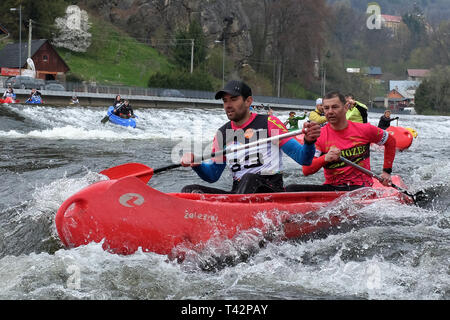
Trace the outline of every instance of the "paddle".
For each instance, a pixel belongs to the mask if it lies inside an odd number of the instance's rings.
[[[109,121],[109,117],[111,116],[107,115],[101,120],[101,123],[105,124],[105,123]]]
[[[426,200],[426,193],[425,195],[423,191],[420,191],[413,195],[406,190],[392,183],[391,182],[391,186],[403,193],[412,198],[414,202],[414,204],[417,204],[417,201],[421,201]],[[381,182],[383,181],[382,177],[367,169],[341,156],[340,155],[340,160],[348,164],[365,173],[370,176],[375,178]]]
[[[101,121],[102,124],[104,124],[109,121],[110,115],[107,114]],[[122,103],[120,104],[116,107],[114,107],[114,111],[113,112],[119,108],[124,104]]]
[[[155,173],[159,173],[165,171],[176,168],[181,167],[181,163],[169,165],[161,168],[155,169],[149,167],[143,164],[137,163],[127,163],[104,170],[99,173],[107,176],[111,179],[117,179],[132,176],[136,177],[147,183]],[[193,162],[199,163],[199,162],[238,151],[257,146],[261,144],[294,136],[304,133],[302,129],[297,131],[293,131],[283,134],[255,141],[248,144],[244,144],[237,147],[219,151],[211,154],[209,156],[195,157]]]
[[[104,124],[109,121],[110,116],[108,113],[101,121],[102,124]],[[117,108],[121,107],[122,104],[120,104]],[[114,108],[114,110],[115,112],[116,108]]]

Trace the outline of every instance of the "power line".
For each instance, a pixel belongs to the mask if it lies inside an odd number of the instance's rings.
[[[180,42],[184,42],[186,43],[181,43],[181,45],[190,45],[192,40],[193,39],[173,38],[162,38],[156,39],[146,38],[142,38],[130,36],[127,37],[119,35],[109,35],[108,38],[111,39],[116,39],[121,40],[130,39],[130,38],[134,40],[147,42],[151,41],[152,42],[161,42],[164,44],[166,43],[171,44],[174,42],[178,43]],[[36,25],[34,26],[39,25],[38,29],[47,30],[47,31],[60,30],[58,27],[51,25],[32,22]],[[104,41],[108,41],[109,40],[101,39]]]
[[[175,38],[160,38],[156,39],[135,37],[128,35],[129,36],[113,35],[109,35],[107,39],[103,38],[100,36],[94,38],[94,34],[91,33],[92,39],[95,39],[95,41],[100,41],[107,42],[111,39],[117,40],[128,41],[132,42],[133,41],[140,42],[149,45],[153,47],[164,47],[180,45],[181,46],[191,46],[192,39]],[[35,24],[35,28],[38,29],[48,31],[59,31],[60,29],[53,25],[32,22]],[[210,48],[206,45],[202,45],[197,42],[195,47]]]

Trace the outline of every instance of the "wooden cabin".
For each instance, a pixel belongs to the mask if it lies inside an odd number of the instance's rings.
[[[36,72],[36,78],[47,80],[54,80],[65,81],[65,75],[70,69],[61,57],[47,39],[31,40],[31,58],[35,66]],[[19,43],[8,44],[0,52],[0,61],[1,75],[8,76],[15,75],[19,75],[19,68],[26,69],[27,67],[28,49],[28,42],[22,42],[21,48],[19,47]],[[19,58],[19,54],[21,54],[20,61]]]

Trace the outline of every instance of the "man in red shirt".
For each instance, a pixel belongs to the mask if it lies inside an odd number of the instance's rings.
[[[347,120],[345,115],[348,110],[345,98],[341,93],[335,91],[327,94],[323,100],[323,109],[328,123],[321,130],[320,136],[316,142],[316,154],[311,165],[302,166],[304,176],[315,173],[324,167],[325,182],[323,186],[303,185],[288,185],[285,190],[290,192],[299,191],[311,191],[320,190],[324,191],[339,190],[351,190],[365,186],[369,187],[373,185],[373,178],[340,160],[341,156],[365,168],[370,170],[370,144],[374,143],[385,146],[384,155],[383,173],[381,175],[383,185],[388,186],[391,182],[392,167],[395,156],[396,139],[385,131],[368,123],[358,123]]]

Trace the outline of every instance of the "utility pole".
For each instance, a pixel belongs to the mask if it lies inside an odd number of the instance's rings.
[[[19,11],[19,75],[21,75],[22,59],[22,45],[21,47],[22,40],[21,36],[22,30],[21,31],[22,20],[22,16],[21,5],[19,5],[19,8],[10,8],[10,11]]]
[[[22,20],[21,5],[19,5],[19,51],[20,61],[19,68],[19,75],[21,75],[22,63],[22,45],[21,47],[22,41],[22,37],[21,32],[22,34],[22,27],[21,29],[22,24]]]
[[[281,66],[282,66],[281,62],[278,62],[278,84],[277,97],[279,98],[281,94]]]
[[[323,63],[322,61],[322,97],[325,96],[326,92],[326,72],[327,64],[331,56],[331,52],[328,50],[325,56],[326,59],[322,59]]]
[[[222,76],[223,88],[225,84],[224,85],[225,73],[225,62],[226,46],[226,41],[224,36],[223,39],[223,46],[222,69]]]
[[[31,49],[32,33],[32,19],[29,19],[29,27],[28,44],[28,58],[31,58]]]
[[[326,93],[326,68],[324,64],[322,72],[322,97],[324,97]]]
[[[225,71],[225,56],[226,50],[225,52],[226,45],[225,38],[223,34],[222,39],[223,40],[216,40],[213,42],[218,43],[222,43],[223,45],[222,62],[222,85],[224,88]]]
[[[191,39],[191,68],[190,72],[192,75],[193,71],[193,67],[194,55],[194,39]]]

